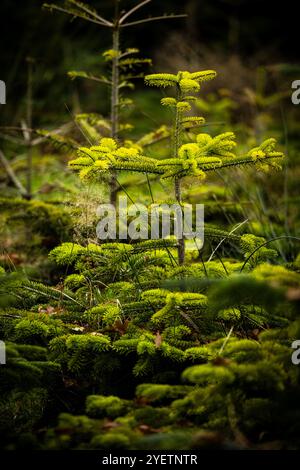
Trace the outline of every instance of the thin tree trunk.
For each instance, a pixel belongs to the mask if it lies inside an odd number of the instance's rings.
[[[183,233],[181,237],[181,238],[178,239],[178,260],[180,265],[184,264],[185,256],[185,243]],[[181,191],[181,183],[180,178],[175,178],[175,196],[177,201],[180,206],[182,202]]]
[[[174,131],[174,158],[178,158],[178,154],[179,148],[181,144],[181,123],[180,114],[176,108],[175,120]],[[185,256],[185,244],[183,234],[181,234],[181,238],[178,239],[178,260],[180,265],[184,264]],[[179,177],[175,177],[174,187],[175,195],[176,200],[178,204],[182,205],[181,185],[181,181]],[[177,100],[180,100],[181,94],[180,90],[178,88],[177,93]]]
[[[27,157],[26,180],[26,190],[27,192],[26,197],[27,201],[32,199],[32,147],[31,143],[32,139],[31,135],[32,123],[32,99],[33,77],[33,73],[32,69],[33,63],[33,59],[27,57],[28,69],[27,96],[26,124],[27,128],[27,132],[25,131],[24,133],[27,144]]]
[[[118,140],[119,124],[119,34],[118,13],[116,9],[115,26],[113,32],[113,45],[114,55],[112,63],[112,80],[111,103],[111,137],[116,140]],[[111,175],[110,186],[110,200],[111,204],[116,205],[117,195],[117,178],[115,170]]]

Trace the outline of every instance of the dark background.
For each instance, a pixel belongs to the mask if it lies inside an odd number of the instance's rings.
[[[24,112],[27,74],[26,56],[35,58],[35,78],[34,91],[35,101],[34,124],[48,123],[64,116],[66,112],[66,103],[71,106],[77,84],[73,85],[65,74],[71,69],[95,70],[99,67],[102,51],[110,47],[110,35],[108,30],[78,19],[72,22],[68,15],[42,10],[43,1],[37,0],[18,1],[1,0],[0,8],[1,24],[0,57],[0,78],[7,83],[7,105],[0,108],[0,121],[2,125],[11,125],[19,121]],[[167,13],[189,13],[187,20],[173,20],[148,24],[124,30],[123,46],[138,46],[144,56],[156,57],[159,52],[172,34],[178,33],[179,41],[211,51],[226,58],[236,54],[246,66],[277,63],[282,62],[292,64],[297,62],[299,55],[297,48],[299,21],[295,1],[289,0],[282,2],[255,0],[155,0],[137,13],[132,19],[144,16]],[[113,13],[113,0],[91,0],[89,3],[96,8],[108,19]],[[98,109],[106,112],[102,94],[86,98],[87,109],[93,107],[89,100],[95,99],[99,100]],[[121,8],[133,7],[138,2],[134,0],[121,0]],[[170,69],[170,56],[165,67]]]

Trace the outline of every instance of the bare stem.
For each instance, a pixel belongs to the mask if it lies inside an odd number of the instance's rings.
[[[116,140],[118,140],[119,124],[119,83],[120,79],[119,72],[119,60],[120,46],[119,42],[120,40],[119,35],[120,33],[118,15],[118,0],[116,0],[115,25],[113,32],[113,46],[114,56],[112,62],[112,74],[111,105],[111,137]],[[110,203],[116,206],[117,194],[117,178],[116,173],[117,172],[113,171],[111,176],[110,185]]]
[[[103,77],[103,78],[95,76],[91,74],[86,74],[88,75],[82,76],[79,75],[75,78],[83,78],[85,79],[94,81],[108,85],[111,85],[112,83],[110,81]],[[70,72],[68,75],[73,79],[73,78]]]
[[[88,14],[92,16],[98,20],[104,23],[108,26],[112,27],[113,25],[113,24],[104,18],[99,15],[95,11],[91,10],[84,4],[83,3],[72,0],[69,0],[69,3],[74,4],[77,8],[81,9]]]
[[[33,103],[32,99],[33,81],[33,59],[27,58],[28,69],[27,92],[26,115],[26,132],[24,133],[26,140],[28,149],[27,150],[27,157],[26,180],[26,186],[27,194],[26,199],[30,200],[32,197],[32,139],[31,132],[27,132],[27,129],[32,129],[32,111]]]
[[[178,158],[178,153],[181,142],[181,132],[182,130],[180,114],[176,106],[175,116],[174,131],[174,141],[173,146],[174,144],[173,152],[174,158]],[[182,237],[178,241],[178,260],[180,265],[184,264],[185,254],[185,244],[184,239],[182,233]],[[175,193],[175,197],[180,206],[182,202],[181,187],[181,181],[180,177],[175,177],[174,187]],[[178,86],[177,88],[177,101],[179,101],[181,97],[181,92]]]
[[[111,135],[113,139],[118,139],[119,123],[119,29],[120,28],[116,27],[113,32],[113,45],[114,55],[112,63],[112,79],[111,102]]]
[[[2,164],[6,172],[10,179],[23,197],[26,198],[27,193],[26,189],[22,184],[15,173],[9,162],[6,158],[2,151],[0,149],[0,161]]]
[[[64,8],[54,4],[43,4],[43,8],[47,9],[51,11],[54,10],[67,14],[71,16],[80,18],[93,23],[103,26],[109,27],[113,27],[113,24],[103,18],[99,16],[94,13],[93,14],[92,16],[87,16],[82,13],[73,11],[68,9],[69,8]],[[93,13],[88,14],[90,15]]]
[[[171,19],[184,18],[188,16],[185,14],[179,14],[177,15],[163,15],[155,17],[151,17],[139,20],[132,22],[125,23],[121,25],[121,27],[125,27],[137,25],[149,22],[161,20]]]
[[[126,13],[120,18],[120,26],[124,21],[126,19],[136,11],[141,8],[145,5],[151,2],[153,0],[145,0],[143,1],[134,7]]]

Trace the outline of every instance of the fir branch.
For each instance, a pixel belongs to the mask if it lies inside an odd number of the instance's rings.
[[[121,24],[130,16],[139,9],[141,8],[152,1],[153,0],[145,0],[140,3],[127,12],[121,17],[119,21],[119,25],[123,25]]]
[[[55,4],[46,4],[48,3],[43,4],[43,7],[51,12],[54,10],[70,15],[74,17],[78,17],[87,21],[103,26],[109,27],[113,27],[112,23],[99,16],[95,11],[91,10],[83,4],[74,0],[67,0],[65,8]],[[81,12],[68,6],[68,3],[75,5],[77,8],[83,10]]]
[[[246,259],[243,264],[240,270],[240,272],[242,272],[247,264],[256,252],[270,243],[274,241],[280,240],[283,239],[290,239],[300,241],[300,238],[298,237],[291,236],[287,235],[282,235],[284,236],[275,237],[263,243],[259,246],[254,249]]]
[[[135,21],[127,23],[121,25],[122,28],[132,26],[138,25],[154,21],[169,19],[176,19],[181,18],[185,18],[189,15],[183,14],[178,14],[174,15],[170,14],[172,15],[163,15],[155,17],[151,17]]]
[[[70,71],[66,74],[73,80],[76,78],[83,78],[87,79],[101,83],[105,84],[110,85],[113,83],[105,77],[103,76],[96,76],[84,71]]]
[[[174,86],[177,84],[178,80],[176,75],[167,73],[160,73],[158,74],[154,74],[146,75],[145,78],[145,83],[151,86],[165,87],[170,86]]]
[[[96,11],[97,10],[89,8],[86,4],[85,4],[76,0],[67,0],[67,2],[68,2],[75,5],[77,8],[81,9],[88,14],[95,17],[96,18],[100,21],[101,21],[108,26],[112,27],[113,25],[114,24],[99,15]]]
[[[242,157],[237,157],[231,160],[227,161],[223,161],[221,165],[217,167],[219,169],[232,167],[236,167],[244,165],[250,165],[255,163],[253,159],[253,158],[245,156],[245,157],[240,156]],[[271,160],[275,158],[282,158],[282,154],[281,154],[277,157],[273,155],[266,155],[263,160]],[[203,164],[202,168],[205,172],[215,170],[215,168],[209,167]]]

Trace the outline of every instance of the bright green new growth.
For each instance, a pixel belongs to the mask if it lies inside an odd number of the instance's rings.
[[[202,125],[204,118],[195,116],[186,116],[195,97],[187,94],[193,92],[199,92],[200,84],[217,76],[213,70],[192,73],[186,72],[180,72],[176,75],[170,74],[155,74],[146,76],[145,80],[147,84],[160,87],[176,87],[176,98],[168,97],[162,99],[162,105],[167,106],[175,110],[173,133],[173,150],[170,158],[160,159],[146,156],[141,146],[131,142],[126,146],[119,146],[116,140],[109,138],[102,138],[97,146],[87,147],[81,147],[78,151],[78,158],[69,162],[70,167],[79,171],[80,178],[84,180],[99,179],[100,175],[107,172],[126,171],[157,174],[164,178],[173,178],[176,201],[182,205],[181,184],[181,178],[189,176],[196,177],[201,180],[205,179],[208,172],[229,167],[236,167],[244,165],[254,165],[257,170],[267,171],[271,168],[280,169],[279,161],[283,158],[283,153],[276,150],[276,139],[268,139],[258,146],[250,150],[244,155],[240,156],[236,154],[236,138],[233,132],[226,132],[213,137],[205,133],[201,133],[196,136],[195,142],[181,144],[185,128]],[[178,241],[178,256],[180,265],[185,261],[185,245],[183,239]]]
[[[191,73],[187,71],[180,72],[179,71],[177,75],[164,73],[147,75],[145,78],[145,83],[151,86],[164,87],[175,86],[179,88],[184,95],[190,92],[198,92],[200,89],[200,83],[211,80],[216,77],[216,72],[212,70],[205,70],[207,71],[202,71]],[[187,101],[190,97],[186,97]]]
[[[276,139],[268,139],[259,146],[251,150],[244,156],[238,156],[233,151],[237,145],[234,133],[228,132],[212,138],[209,134],[198,134],[195,143],[190,143],[182,145],[179,149],[177,158],[166,159],[157,164],[165,171],[164,177],[173,177],[196,176],[203,180],[206,176],[206,172],[218,169],[249,164],[255,164],[256,170],[267,171],[270,169],[279,169],[282,167],[276,161],[283,158],[283,153],[275,151]]]
[[[161,168],[164,177],[174,177],[174,191],[177,202],[182,204],[181,179],[186,176],[195,176],[204,180],[207,171],[256,162],[257,169],[267,170],[269,167],[280,168],[274,160],[283,157],[283,153],[275,151],[275,139],[269,139],[251,151],[244,157],[237,157],[233,151],[236,145],[234,133],[228,132],[212,138],[209,134],[199,134],[195,143],[182,144],[183,134],[184,129],[203,124],[205,118],[185,115],[191,111],[191,104],[196,97],[188,93],[199,93],[201,83],[216,78],[216,72],[212,70],[193,72],[182,71],[177,74],[152,74],[145,77],[146,84],[162,88],[171,87],[175,88],[176,97],[166,97],[161,100],[162,105],[174,109],[173,140],[173,149],[171,158],[165,159],[156,165]],[[178,246],[178,255],[179,263],[183,264],[185,257],[185,246],[184,239],[180,239]]]
[[[87,148],[83,147],[78,150],[78,158],[69,162],[70,167],[76,170],[79,170],[79,174],[82,179],[99,178],[99,174],[107,171],[116,170],[127,170],[148,173],[152,172],[153,166],[156,161],[141,154],[142,149],[138,146],[125,147],[123,146],[118,147],[117,143],[115,140],[108,138],[104,138],[100,140],[100,145]]]
[[[130,143],[128,148],[123,146],[118,147],[117,142],[109,138],[102,138],[98,146],[82,147],[78,150],[78,158],[70,161],[69,166],[73,169],[79,171],[79,175],[83,180],[92,178],[99,179],[99,175],[110,170],[122,170],[161,175],[162,178],[196,176],[202,179],[206,178],[206,173],[216,169],[245,165],[255,164],[257,170],[266,171],[270,169],[281,169],[277,161],[283,158],[283,152],[275,151],[276,139],[268,139],[259,146],[251,150],[245,156],[239,156],[232,152],[236,147],[235,136],[231,131],[212,138],[209,134],[198,134],[195,143],[182,144],[179,149],[177,158],[168,158],[161,160],[145,156],[141,147]]]

